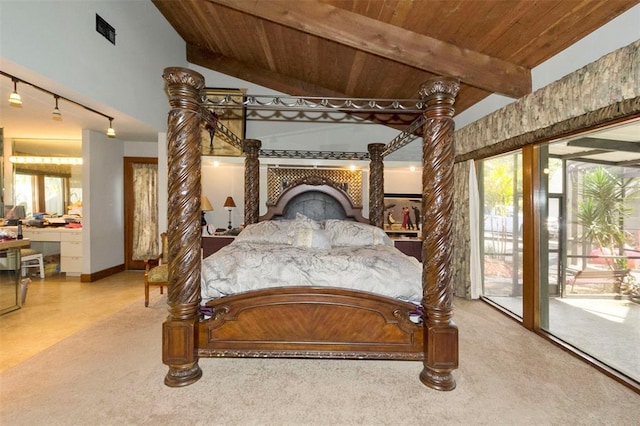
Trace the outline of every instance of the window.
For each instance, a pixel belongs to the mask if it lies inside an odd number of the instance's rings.
[[[483,296],[522,318],[522,174],[522,155],[518,152],[486,160],[480,163],[480,176],[483,211],[482,217],[483,229],[483,254],[482,259],[483,271]]]

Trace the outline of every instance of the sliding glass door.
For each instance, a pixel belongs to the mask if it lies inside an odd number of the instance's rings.
[[[574,135],[569,138],[479,161],[477,170],[482,212],[481,249],[483,272],[482,298],[499,307],[521,321],[525,327],[542,332],[611,374],[640,382],[639,348],[640,344],[640,140],[640,120],[583,135]]]

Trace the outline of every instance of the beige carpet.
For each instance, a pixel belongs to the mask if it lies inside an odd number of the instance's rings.
[[[26,361],[0,374],[0,425],[185,425],[189,424],[244,425],[258,424],[283,425],[389,424],[492,425],[637,425],[640,419],[640,396],[540,338],[481,302],[456,301],[455,319],[460,329],[460,368],[454,372],[458,387],[453,392],[438,392],[422,386],[418,378],[422,365],[416,362],[250,359],[200,359],[204,378],[191,386],[175,389],[165,387],[163,381],[167,368],[161,363],[161,324],[166,315],[165,300],[158,296],[146,310],[140,300],[114,315],[108,321],[80,332]]]

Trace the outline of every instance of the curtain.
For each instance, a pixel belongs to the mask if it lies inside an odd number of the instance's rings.
[[[158,234],[159,236],[157,206],[157,164],[133,163],[134,205],[133,225],[132,236],[132,260],[138,261],[157,256],[159,252]]]
[[[482,275],[480,255],[480,245],[481,241],[480,234],[480,200],[474,160],[468,160],[469,176],[469,206],[470,238],[470,292],[471,299],[478,299],[482,291]]]

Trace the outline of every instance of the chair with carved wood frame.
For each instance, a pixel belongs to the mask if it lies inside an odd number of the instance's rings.
[[[145,260],[145,272],[144,276],[145,292],[145,307],[148,307],[149,303],[149,286],[160,286],[160,294],[163,294],[163,290],[164,286],[168,286],[168,257],[167,236],[166,232],[161,234],[162,250],[160,254],[156,257]]]

